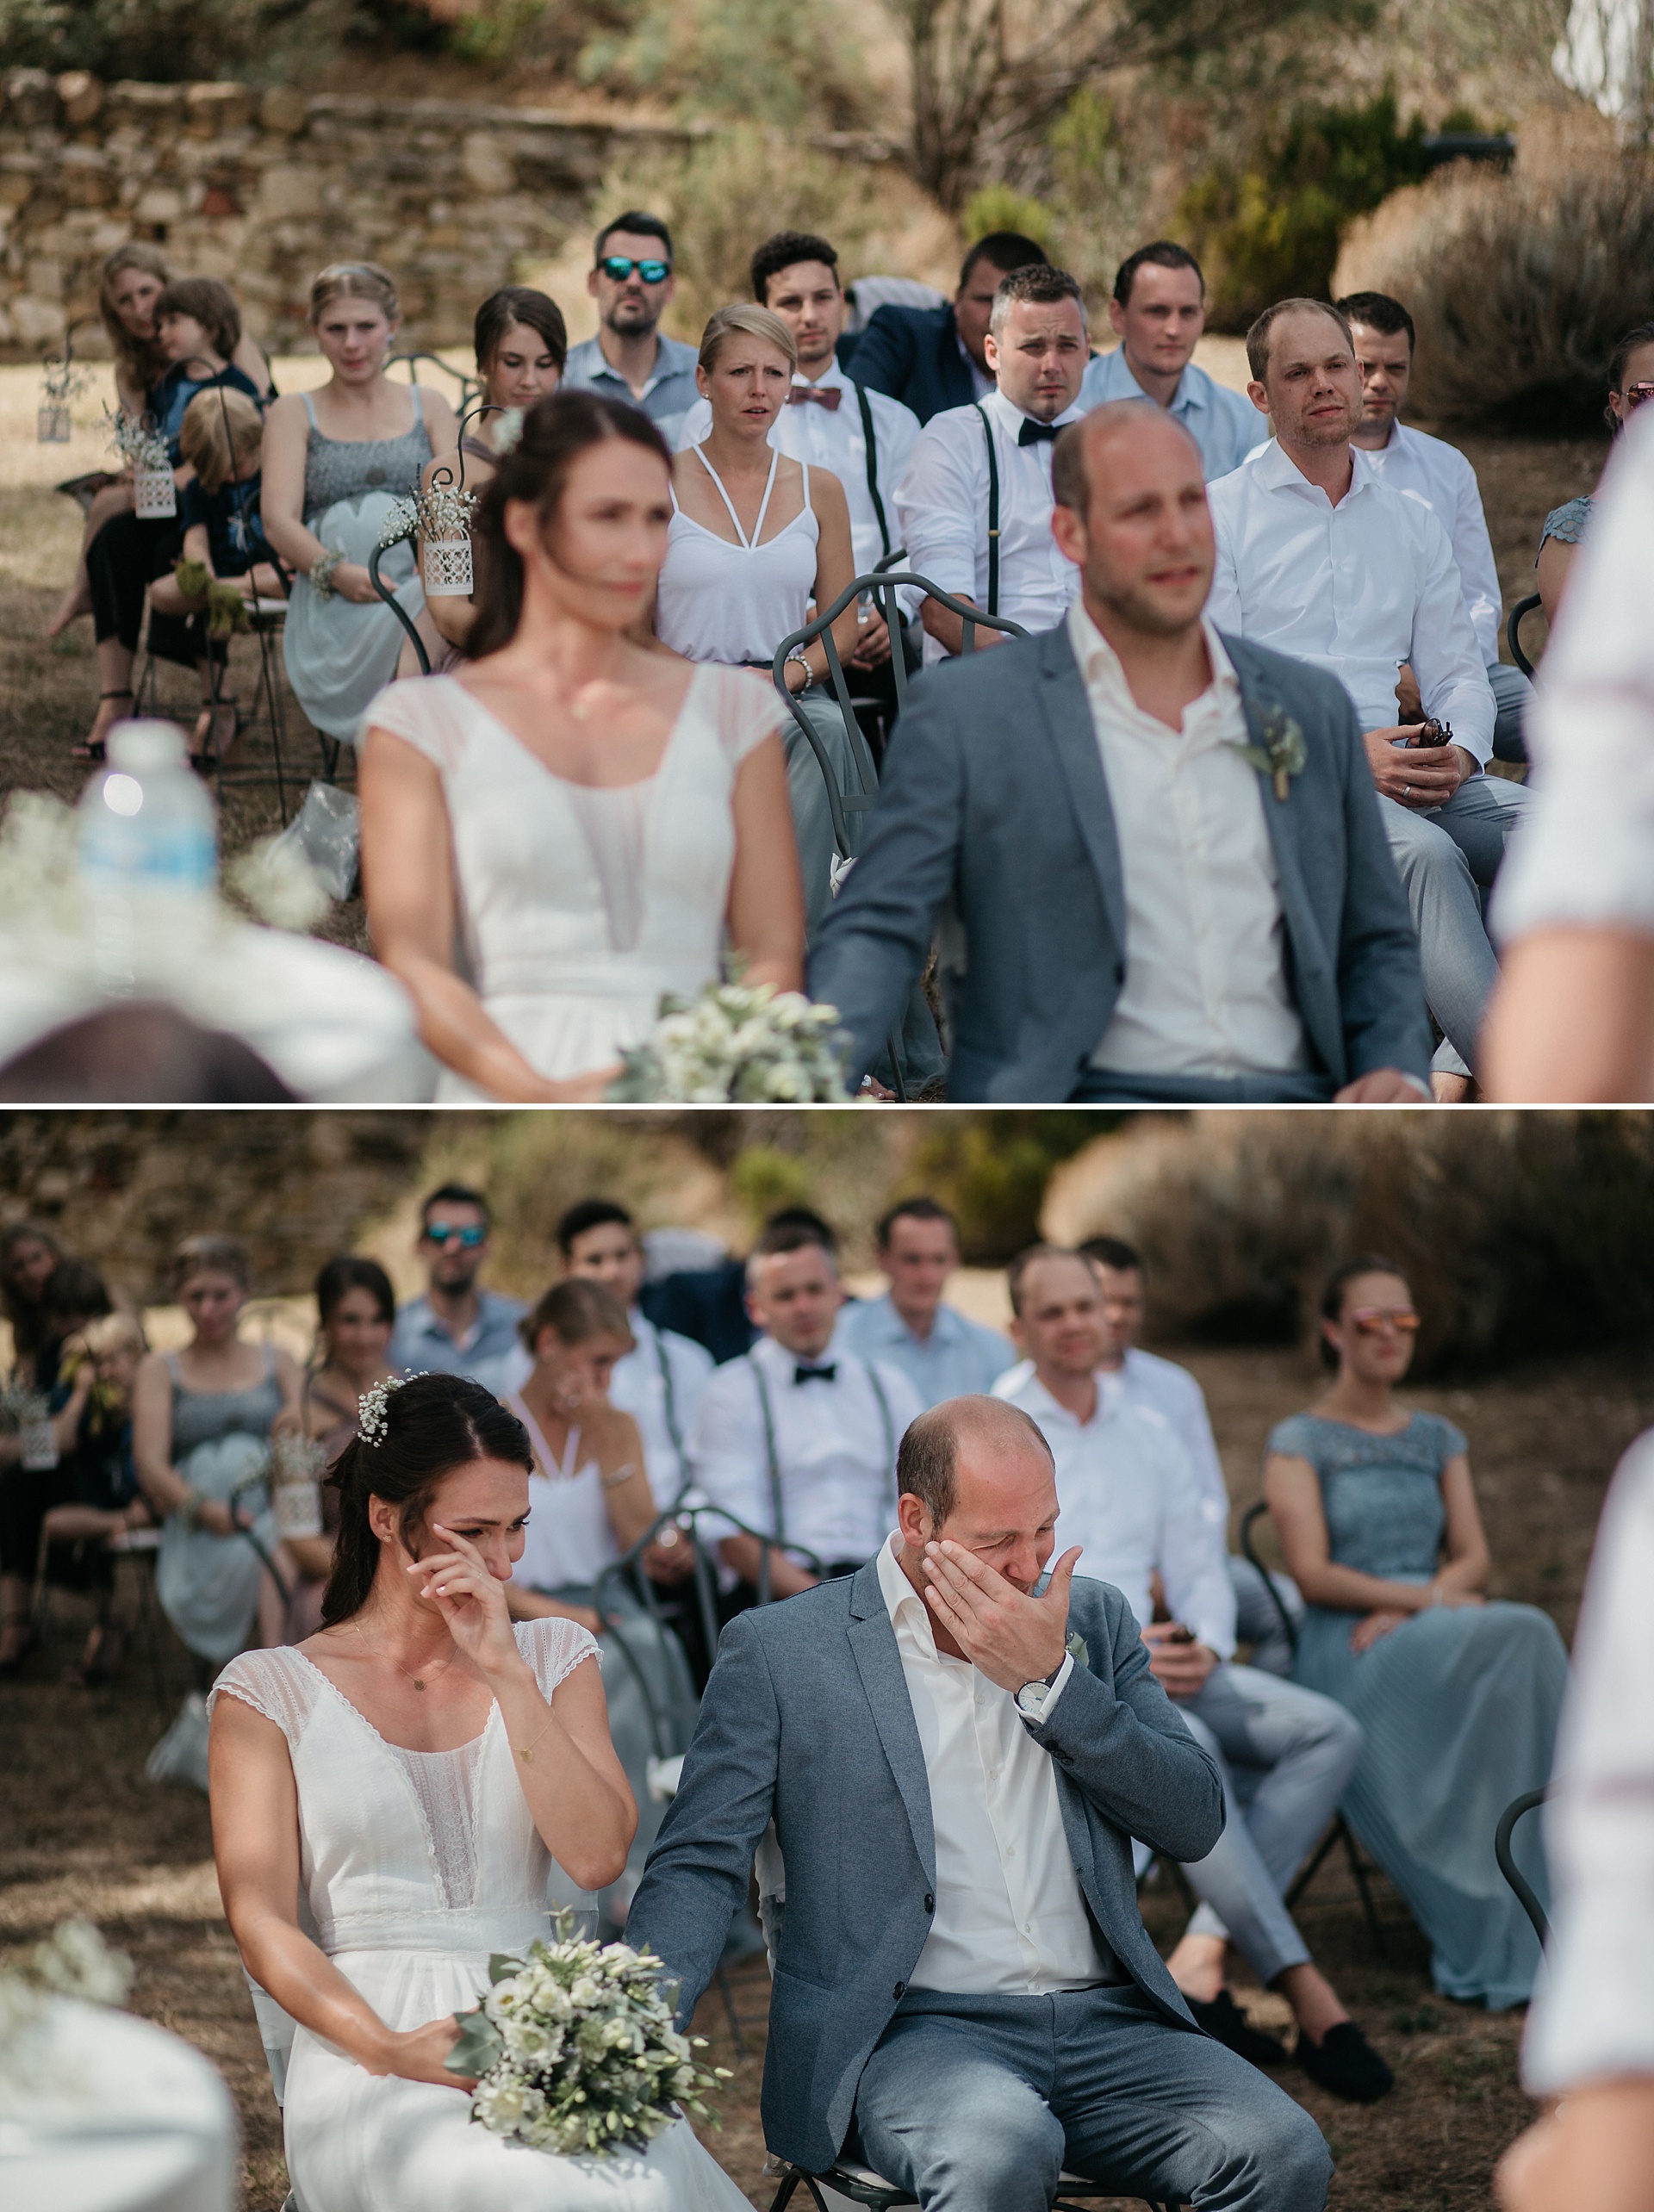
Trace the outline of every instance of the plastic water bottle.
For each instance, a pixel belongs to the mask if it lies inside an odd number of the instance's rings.
[[[197,958],[214,916],[217,869],[216,818],[211,798],[189,765],[183,734],[171,724],[151,720],[122,723],[109,733],[105,772],[88,785],[78,807],[78,865],[91,916],[93,957],[100,984],[106,991],[128,996]]]

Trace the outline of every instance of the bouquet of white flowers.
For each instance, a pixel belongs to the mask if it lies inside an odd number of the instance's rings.
[[[171,470],[167,443],[148,417],[135,417],[124,411],[105,407],[104,420],[111,448],[134,475]]]
[[[843,1053],[849,1042],[835,1007],[814,1004],[801,994],[733,981],[708,985],[693,1002],[668,994],[661,999],[657,1025],[647,1042],[622,1054],[623,1072],[606,1094],[613,1103],[845,1103]]]
[[[625,2147],[638,2148],[675,2122],[681,2109],[706,2118],[701,2093],[729,2072],[705,2068],[692,2055],[703,2039],[688,2039],[674,2029],[670,2006],[659,1987],[660,1959],[623,1944],[572,1940],[572,1914],[558,1915],[556,1942],[534,1942],[524,1960],[498,1954],[489,1960],[492,1987],[476,2010],[460,2016],[461,2035],[446,2064],[455,2074],[477,2077],[471,2116],[489,2130],[550,2153],[602,2157]]]

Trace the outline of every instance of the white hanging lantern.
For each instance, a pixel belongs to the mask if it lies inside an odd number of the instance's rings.
[[[468,533],[453,537],[426,537],[423,543],[422,568],[424,588],[427,597],[469,597],[474,587],[474,566],[471,538]]]
[[[72,412],[67,405],[55,401],[40,404],[37,411],[37,444],[67,444],[72,440]]]
[[[135,513],[140,519],[159,519],[173,518],[177,513],[177,489],[171,468],[163,467],[157,469],[140,469],[134,470],[133,482]]]
[[[318,1481],[325,1467],[325,1455],[319,1443],[303,1437],[289,1435],[274,1438],[271,1450],[271,1501],[278,1532],[282,1538],[313,1538],[322,1534],[323,1522]]]

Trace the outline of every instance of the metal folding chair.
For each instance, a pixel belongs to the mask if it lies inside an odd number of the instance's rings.
[[[389,356],[386,364],[387,371],[400,363],[407,366],[407,383],[416,387],[420,382],[420,363],[426,364],[456,382],[460,389],[457,413],[468,409],[482,388],[480,378],[455,368],[439,356],[427,351],[410,350]]]
[[[1542,599],[1537,592],[1522,599],[1512,610],[1507,623],[1507,637],[1514,661],[1523,674],[1532,680],[1535,673],[1534,667],[1523,649],[1520,639],[1520,626],[1525,618],[1542,606]]]
[[[407,613],[379,571],[382,556],[396,544],[414,541],[417,536],[417,523],[410,519],[400,533],[373,549],[368,562],[370,582],[382,600],[389,606],[414,646],[422,674],[427,676],[432,673],[429,655],[415,623]]]
[[[1550,1792],[1540,1788],[1520,1795],[1507,1806],[1499,1821],[1495,1837],[1495,1859],[1501,1873],[1523,1907],[1533,1926],[1542,1948],[1549,1944],[1549,1920],[1536,1893],[1515,1863],[1512,1845],[1514,1831],[1520,1819],[1545,1802]]]
[[[1342,1811],[1336,1811],[1316,1848],[1286,1891],[1284,1901],[1289,1911],[1296,1905],[1334,1849],[1342,1844],[1375,1949],[1380,1960],[1387,1962],[1388,1954],[1370,1887],[1371,1867],[1362,1855]],[[1253,1526],[1269,1510],[1266,1501],[1260,1500],[1249,1507],[1242,1519],[1240,1534],[1243,1554],[1259,1573],[1294,1655],[1298,1646],[1298,1630],[1276,1588],[1272,1575],[1256,1550],[1253,1536]]]
[[[822,2193],[824,2188],[872,2212],[898,2212],[898,2208],[917,2207],[919,2199],[885,2180],[870,2168],[843,2159],[816,2174],[786,2161],[775,2160],[781,2178],[769,2212],[784,2212],[801,2186],[819,2212],[832,2212]],[[1100,2201],[1126,2193],[1112,2185],[1066,2172],[1061,2176],[1052,2212],[1083,2212]],[[1178,2200],[1144,2200],[1151,2212],[1178,2212]]]

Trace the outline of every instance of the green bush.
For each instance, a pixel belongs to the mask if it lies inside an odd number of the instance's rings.
[[[314,74],[348,47],[437,53],[458,50],[466,34],[463,25],[446,26],[416,0],[0,0],[0,63],[60,71],[81,67],[108,79],[178,82],[237,78],[262,83]],[[526,0],[537,16],[540,0]]]
[[[862,86],[859,53],[844,35],[842,19],[812,5],[777,8],[767,0],[616,0],[614,25],[592,37],[580,53],[581,79],[614,90],[668,95],[681,115],[714,116],[793,127],[812,121],[843,129],[861,120]]]
[[[915,1153],[911,1183],[951,1208],[959,1221],[962,1257],[971,1264],[1000,1265],[1037,1237],[1041,1208],[1053,1169],[1122,1117],[1093,1110],[1016,1111],[942,1115],[925,1132]]]
[[[1176,226],[1204,264],[1209,293],[1208,327],[1240,332],[1271,302],[1290,295],[1328,298],[1343,233],[1352,219],[1373,208],[1395,188],[1422,179],[1427,167],[1421,118],[1400,127],[1395,95],[1387,90],[1364,106],[1302,108],[1243,165],[1217,164],[1187,189],[1178,203]],[[1464,127],[1465,117],[1449,119]]]
[[[1015,232],[1031,239],[1049,254],[1054,245],[1054,220],[1052,210],[1038,200],[1018,192],[1004,183],[986,184],[974,192],[966,202],[960,222],[967,245],[994,232]]]

